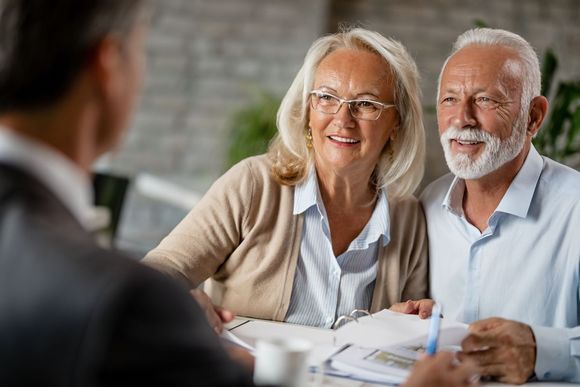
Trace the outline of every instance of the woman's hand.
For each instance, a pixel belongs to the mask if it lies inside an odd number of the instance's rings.
[[[409,301],[394,304],[388,309],[395,312],[407,314],[417,314],[421,319],[425,319],[431,316],[433,307],[435,302],[431,299],[423,299],[419,300],[407,300]]]
[[[457,362],[453,353],[447,352],[438,352],[434,357],[427,356],[417,362],[412,370],[410,375],[406,383],[401,387],[442,387],[479,386],[479,377],[475,364],[469,361],[461,363]]]
[[[221,334],[223,328],[223,324],[232,321],[236,315],[230,311],[220,307],[213,304],[211,300],[206,293],[199,289],[195,289],[190,291],[190,292],[193,297],[201,307],[205,314],[209,324],[214,330],[217,334]]]

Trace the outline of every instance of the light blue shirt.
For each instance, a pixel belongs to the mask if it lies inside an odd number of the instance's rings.
[[[429,241],[431,294],[436,301],[442,304],[445,317],[469,323],[494,316],[520,321],[531,326],[535,336],[537,347],[535,372],[538,379],[580,381],[580,283],[579,279],[580,261],[580,173],[540,155],[532,146],[524,164],[488,221],[488,228],[481,233],[464,216],[462,204],[465,186],[464,181],[449,174],[432,183],[424,192],[421,198],[426,214]]]
[[[296,186],[294,196],[294,215],[304,214],[304,221],[300,249],[289,308],[285,320],[287,322],[329,328],[340,315],[349,314],[354,309],[369,309],[375,284],[379,242],[388,245],[389,239],[389,214],[386,194],[380,190],[376,205],[369,221],[362,231],[351,243],[346,251],[336,258],[333,252],[330,231],[326,211],[320,195],[315,169],[313,167],[307,179],[303,183]]]

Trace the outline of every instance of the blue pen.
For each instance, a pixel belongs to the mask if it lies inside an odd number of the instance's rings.
[[[433,308],[431,318],[427,340],[426,347],[426,354],[430,356],[434,355],[436,353],[439,333],[440,321],[441,311],[441,307],[439,304],[435,304]]]

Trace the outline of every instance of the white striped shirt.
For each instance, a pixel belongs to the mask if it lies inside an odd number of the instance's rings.
[[[334,256],[328,221],[325,208],[321,198],[315,170],[312,168],[307,179],[302,183],[296,186],[294,196],[294,215],[304,214],[304,222],[300,250],[290,303],[285,322],[329,328],[340,315],[348,314],[354,309],[369,309],[375,284],[378,249],[378,243],[388,244],[390,239],[387,195],[381,190],[370,220],[361,232],[351,243],[346,251],[337,257]]]

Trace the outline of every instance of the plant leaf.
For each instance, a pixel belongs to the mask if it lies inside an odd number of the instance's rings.
[[[541,91],[541,95],[549,96],[550,90],[554,77],[556,71],[558,66],[558,61],[552,49],[548,48],[544,55],[541,71],[542,77]]]

